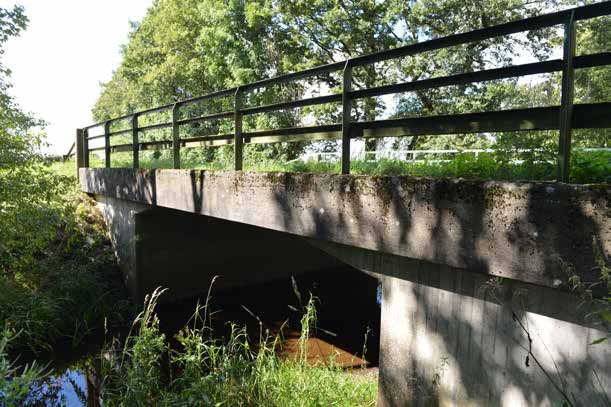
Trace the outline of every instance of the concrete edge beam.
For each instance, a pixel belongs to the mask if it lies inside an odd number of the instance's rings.
[[[196,213],[298,235],[425,261],[556,288],[567,287],[568,276],[576,274],[588,282],[598,279],[597,264],[608,261],[611,250],[611,219],[609,205],[610,185],[575,185],[539,182],[489,182],[459,179],[280,173],[258,173],[190,170],[150,170],[83,168],[80,172],[81,189],[85,192]]]

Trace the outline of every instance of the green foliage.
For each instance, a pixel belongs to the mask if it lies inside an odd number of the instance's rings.
[[[546,0],[534,2],[495,0],[467,5],[460,1],[420,0],[406,3],[402,1],[279,1],[159,0],[154,3],[141,23],[135,24],[128,42],[123,49],[123,59],[110,82],[106,83],[93,110],[96,120],[102,120],[138,110],[281,74],[385,49],[498,24],[582,3],[571,0]],[[561,43],[556,30],[546,29],[529,32],[523,36],[506,36],[380,63],[355,69],[353,87],[357,89],[404,81],[409,81],[509,65],[518,51],[541,61],[551,56],[552,47]],[[558,98],[558,74],[529,85],[513,79],[442,88],[395,95],[394,107],[389,104],[389,99],[367,98],[355,102],[354,117],[359,120],[376,118],[381,114],[395,116],[422,116],[554,104]],[[341,91],[341,77],[337,74],[326,74],[288,84],[267,87],[245,95],[245,105],[252,106]],[[337,103],[245,117],[245,129],[260,129],[339,121],[340,109]],[[435,137],[408,137],[394,142],[394,148],[487,147],[491,141],[479,134]],[[608,70],[587,74],[579,70],[578,98],[608,100]],[[580,25],[580,42],[589,43],[587,52],[599,52],[607,43],[608,26],[602,20]],[[249,147],[263,155],[265,159],[295,159],[303,149],[301,142],[282,145],[262,145]],[[233,131],[230,119],[182,126],[181,136],[227,133]],[[183,113],[184,117],[233,109],[232,97],[190,105]],[[588,146],[601,146],[600,132],[585,132]],[[206,149],[207,159],[225,155],[224,149]],[[168,138],[168,133],[146,132],[142,139]],[[160,121],[162,115],[153,115],[147,120]],[[541,142],[549,135],[543,133],[537,140]],[[368,141],[370,148],[378,142]]]
[[[12,178],[0,169],[0,185],[19,187],[21,194],[6,195],[1,201],[0,225],[0,317],[11,329],[22,332],[15,341],[15,346],[27,346],[36,352],[50,348],[58,339],[66,338],[77,344],[94,329],[101,327],[105,317],[115,319],[114,312],[126,306],[125,302],[119,300],[121,296],[114,256],[105,233],[103,222],[90,199],[82,196],[76,189],[73,178],[59,176],[42,166],[35,165],[15,171],[24,178]]]
[[[28,347],[35,352],[50,349],[59,339],[70,339],[77,344],[96,327],[101,327],[104,317],[111,317],[113,311],[122,309],[123,302],[118,300],[119,290],[113,285],[114,257],[107,238],[101,217],[95,210],[94,203],[77,191],[74,171],[58,174],[44,162],[39,151],[45,139],[42,134],[32,134],[33,128],[44,123],[22,112],[7,92],[10,87],[8,80],[10,71],[0,64],[0,162],[0,321],[9,330],[21,333],[12,340],[13,348]],[[16,6],[11,10],[0,8],[0,57],[5,42],[25,29],[27,21],[22,7]]]
[[[207,321],[209,313],[208,305],[198,306],[190,323],[176,337],[180,347],[173,351],[159,331],[159,321],[154,312],[155,303],[161,292],[156,290],[145,302],[145,311],[135,320],[136,333],[128,338],[124,350],[109,361],[105,361],[106,377],[102,396],[106,406],[121,405],[128,406],[150,404],[162,406],[187,405],[262,406],[320,406],[324,405],[361,406],[374,405],[377,393],[376,383],[357,378],[344,372],[338,366],[307,365],[304,355],[297,360],[281,360],[276,354],[279,338],[263,337],[257,346],[250,344],[245,329],[232,325],[230,337],[223,343],[212,338],[212,333]],[[312,299],[306,308],[302,322],[302,350],[314,319],[315,312]],[[169,360],[170,376],[162,374],[166,354]]]
[[[592,152],[574,151],[571,156],[570,181],[573,183],[611,183],[611,152],[600,151]]]
[[[22,406],[36,387],[40,386],[40,382],[46,378],[48,373],[44,367],[37,365],[35,361],[32,364],[21,367],[16,365],[10,361],[7,353],[9,349],[10,342],[14,340],[18,335],[13,335],[10,331],[5,328],[0,334],[0,405],[10,407]]]
[[[21,111],[14,99],[8,92],[11,87],[9,79],[11,71],[2,64],[1,58],[4,53],[3,46],[10,37],[19,35],[21,31],[25,29],[28,20],[24,13],[23,7],[18,5],[10,9],[0,8],[0,147],[0,170],[8,168],[27,162],[37,156],[42,140],[41,136],[29,133],[30,129],[34,126],[42,124],[42,122]]]
[[[444,177],[457,177],[496,180],[519,181],[554,181],[556,177],[555,153],[551,150],[527,150],[505,149],[498,146],[496,151],[488,153],[480,153],[476,156],[471,153],[458,153],[446,162],[430,161],[416,161],[389,159],[371,161],[351,160],[351,173],[359,175],[398,175]],[[569,182],[578,184],[611,182],[611,151],[591,151],[573,150]],[[306,161],[299,160],[287,161],[264,157],[258,154],[246,153],[244,168],[248,171],[277,171],[311,173],[340,173],[340,162]],[[184,168],[215,170],[232,170],[234,158],[230,155],[218,160],[208,160],[196,154],[191,154],[181,163]],[[163,155],[159,158],[142,158],[140,162],[142,168],[171,168],[172,163],[170,155]],[[112,162],[113,167],[130,167],[132,158],[120,159],[115,157]],[[103,166],[103,162],[99,159],[91,161],[92,166]]]

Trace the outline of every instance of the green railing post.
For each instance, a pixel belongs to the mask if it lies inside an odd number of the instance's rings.
[[[347,60],[343,71],[342,107],[342,136],[341,159],[341,174],[350,174],[350,145],[351,131],[350,127],[352,104],[350,96],[352,81],[352,68],[350,64],[350,60]]]
[[[243,113],[241,112],[242,104],[242,93],[240,87],[238,87],[234,95],[234,169],[237,171],[241,171],[243,168]]]
[[[564,28],[563,63],[561,93],[561,101],[559,123],[559,145],[558,156],[557,181],[562,182],[569,182],[570,164],[571,142],[573,111],[574,87],[574,66],[573,61],[575,54],[576,33],[575,31],[574,12],[572,12],[565,23]]]
[[[76,148],[75,152],[76,162],[76,174],[78,180],[79,178],[80,168],[84,168],[84,157],[83,142],[84,142],[83,138],[84,130],[82,129],[77,129],[76,132],[75,148]]]
[[[111,166],[111,156],[110,135],[110,121],[106,121],[104,124],[104,130],[105,152],[105,168],[110,168]]]
[[[89,148],[88,143],[89,145],[88,136],[88,129],[84,129],[83,132],[82,139],[83,137],[83,167],[88,168],[90,163],[89,156]]]
[[[174,103],[172,110],[172,138],[173,160],[173,169],[180,169],[180,130],[178,122],[180,103]]]
[[[133,159],[133,168],[138,170],[139,166],[139,151],[138,128],[138,113],[134,113],[132,117],[132,137]]]

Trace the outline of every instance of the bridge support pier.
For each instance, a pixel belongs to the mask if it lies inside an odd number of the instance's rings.
[[[170,290],[160,298],[164,301],[206,293],[214,276],[219,276],[212,289],[217,290],[249,285],[306,272],[336,267],[339,263],[332,257],[313,247],[299,237],[252,226],[174,210],[99,195],[95,198],[109,228],[113,245],[131,297],[140,303],[146,294],[161,286]]]
[[[604,390],[611,388],[611,344],[607,342],[596,345],[589,344],[606,335],[605,327],[597,324],[596,319],[585,317],[593,309],[569,292],[508,279],[493,279],[488,275],[428,262],[326,242],[309,240],[315,245],[354,267],[381,277],[383,286],[379,372],[378,406],[442,405],[447,406],[541,406],[562,405],[563,397],[559,389],[572,399],[573,405],[606,405]]]

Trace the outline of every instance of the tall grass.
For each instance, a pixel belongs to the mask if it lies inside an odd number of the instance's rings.
[[[105,405],[161,405],[287,406],[374,406],[378,387],[375,382],[347,374],[331,360],[327,365],[320,364],[312,365],[307,363],[307,340],[316,316],[313,299],[309,301],[303,316],[299,358],[291,359],[280,359],[277,352],[280,346],[280,337],[265,332],[255,345],[250,341],[245,328],[232,324],[229,337],[224,340],[214,339],[207,318],[209,314],[208,304],[197,306],[192,319],[176,336],[179,345],[178,349],[171,349],[159,328],[159,321],[154,311],[156,303],[162,291],[156,290],[146,301],[144,310],[135,321],[133,334],[128,338],[122,351],[109,359],[104,359],[105,377],[103,388],[103,398]]]
[[[13,172],[0,171],[0,324],[21,334],[12,341],[13,349],[28,348],[34,352],[50,350],[60,341],[76,345],[95,328],[101,328],[106,319],[112,323],[120,321],[119,314],[126,310],[127,305],[115,259],[102,217],[95,207],[95,202],[78,191],[73,167],[70,174],[63,175],[42,164],[37,164],[31,168],[21,169],[18,178]]]
[[[516,154],[500,150],[495,152],[481,153],[477,156],[468,153],[458,154],[449,162],[399,160],[395,159],[382,159],[375,161],[351,160],[351,173],[359,175],[394,175],[475,178],[479,179],[517,181],[515,180],[552,181],[556,179],[556,166],[553,156],[542,154]],[[604,151],[590,152],[574,150],[571,159],[570,182],[579,184],[590,183],[611,183],[611,152]],[[275,159],[267,159],[245,156],[244,168],[247,171],[276,171],[306,173],[340,173],[340,162],[294,161],[286,163]],[[189,155],[182,160],[182,168],[216,170],[233,170],[233,161],[225,159],[206,161],[195,155]],[[150,155],[141,159],[140,163],[142,168],[172,168],[171,158],[166,153],[157,157]],[[131,158],[113,159],[112,166],[131,168]],[[91,166],[100,167],[105,166],[100,159],[92,158]],[[511,161],[519,158],[520,162]]]

